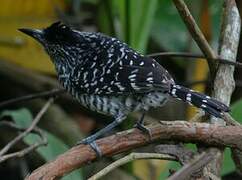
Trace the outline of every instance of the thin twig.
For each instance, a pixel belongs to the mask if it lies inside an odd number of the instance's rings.
[[[143,159],[153,159],[168,160],[177,161],[176,157],[170,155],[157,153],[130,153],[130,154],[114,162],[103,169],[88,179],[89,180],[96,180],[101,178],[113,170],[125,164],[134,160]]]
[[[29,127],[23,132],[16,137],[5,146],[0,152],[0,157],[4,155],[7,151],[8,152],[11,147],[12,147],[18,142],[28,135],[34,128],[44,114],[47,110],[48,108],[54,100],[53,98],[50,98],[47,102],[39,112],[34,119]]]
[[[196,58],[196,59],[198,58],[203,60],[207,58],[205,56],[201,54],[197,54],[186,52],[157,52],[159,53],[154,53],[146,55],[149,57],[155,57],[159,56],[172,57],[181,57],[192,58]],[[218,63],[232,65],[236,67],[242,68],[240,67],[242,67],[242,63],[238,62],[234,62],[230,60],[226,59],[224,59],[219,57],[217,58],[209,58],[212,60],[216,61]]]
[[[196,42],[199,47],[205,56],[207,60],[210,70],[212,77],[215,75],[216,69],[216,63],[211,59],[216,59],[217,57],[217,56],[213,51],[203,34],[202,32],[196,23],[190,12],[188,8],[183,0],[173,0],[174,3],[178,11],[189,31],[191,35]]]
[[[26,130],[26,128],[20,127],[14,123],[10,121],[6,121],[1,119],[0,124],[0,128],[2,126],[6,126],[15,130],[18,131],[22,132]],[[35,133],[34,130],[35,129],[31,130]]]
[[[10,121],[6,121],[2,120],[1,119],[0,126],[6,126],[11,128],[17,131],[23,132],[27,130],[27,128],[20,127],[18,126],[14,123]],[[40,136],[41,137],[43,136],[44,137],[41,130],[36,126],[37,127],[33,127],[35,128],[31,130],[31,133],[34,133]]]
[[[35,99],[39,98],[48,97],[56,96],[65,92],[65,90],[63,89],[53,89],[51,90],[37,93],[29,94],[28,95],[15,98],[1,102],[0,103],[0,108],[14,104],[22,102],[24,102]]]
[[[206,173],[209,178],[209,180],[220,180],[222,179],[218,177],[210,172],[208,172]]]
[[[155,152],[163,154],[167,154],[177,158],[178,161],[183,165],[188,163],[193,158],[196,153],[191,150],[186,148],[184,145],[180,144],[160,144],[162,145],[157,145],[155,148]]]
[[[178,171],[173,175],[166,180],[184,180],[191,179],[192,176],[199,171],[201,171],[204,166],[210,162],[213,158],[214,157],[210,154],[203,152],[202,154],[197,157],[190,163],[189,163],[185,165]]]
[[[241,124],[235,120],[233,118],[229,113],[224,113],[224,115],[223,119],[226,123],[227,125],[240,126],[241,126]]]
[[[33,144],[19,151],[12,153],[7,154],[2,156],[0,156],[0,163],[1,163],[7,160],[8,159],[15,157],[22,157],[27,154],[31,152],[39,147],[43,146],[47,144],[47,140],[42,131],[42,130],[36,127],[34,127],[33,131],[39,135],[40,137],[40,141]]]

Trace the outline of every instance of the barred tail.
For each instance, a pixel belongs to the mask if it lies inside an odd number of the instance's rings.
[[[223,112],[227,112],[229,111],[229,107],[215,99],[200,93],[194,91],[185,87],[177,85],[172,85],[169,93],[170,93],[171,96],[182,100],[185,102],[191,103],[193,105],[204,110],[206,112],[216,117],[220,117],[221,118],[223,114]]]

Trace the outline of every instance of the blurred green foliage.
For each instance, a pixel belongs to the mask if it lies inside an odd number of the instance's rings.
[[[235,171],[235,167],[234,163],[231,158],[231,150],[227,148],[226,149],[224,155],[223,172],[222,170],[223,174],[226,174],[233,171],[234,169]],[[239,122],[242,123],[242,99],[241,99],[236,102],[232,104],[231,109],[231,114],[234,119]]]
[[[156,13],[154,17],[154,22],[152,25],[151,35],[153,40],[167,51],[183,51],[187,50],[190,43],[189,42],[191,39],[188,31],[182,20],[179,15],[175,7],[171,1],[161,0],[158,4]],[[219,29],[221,21],[220,21],[222,6],[223,1],[215,1],[209,0],[209,12],[211,16],[212,26],[212,38],[211,42],[214,47],[217,47],[218,43],[220,29]],[[190,1],[186,1],[195,18],[198,23],[199,21],[199,13],[200,15],[199,9],[201,6],[201,1],[195,2]],[[199,50],[195,44],[193,44],[193,48],[197,51]]]
[[[45,136],[46,136],[48,144],[45,146],[40,147],[35,151],[37,152],[44,158],[46,162],[53,160],[59,155],[63,153],[69,149],[70,147],[67,146],[62,140],[50,133],[44,130],[43,131]],[[23,108],[21,109],[8,111],[10,110],[3,111],[0,115],[0,117],[7,116],[11,117],[11,119],[15,122],[18,127],[24,128],[28,128],[30,125],[33,119],[33,117],[31,113],[28,109]],[[65,180],[79,180],[83,179],[82,176],[81,169],[74,171],[61,179]],[[31,145],[39,141],[40,141],[40,137],[35,134],[31,133],[30,133],[23,139],[26,144]]]
[[[227,148],[226,148],[224,153],[224,157],[222,171],[222,175],[228,174],[229,173],[235,170],[235,165],[231,157],[231,150]],[[231,109],[231,114],[234,119],[239,122],[242,123],[242,99],[232,104]],[[169,175],[169,169],[179,169],[181,166],[176,162],[170,162],[167,167],[165,171],[160,173],[160,180],[162,180]],[[197,147],[191,146],[188,147],[194,149]]]
[[[157,0],[149,0],[151,1],[143,0],[131,0],[133,1],[125,0],[119,1],[103,0],[105,1],[100,1],[98,19],[98,24],[101,32],[103,32],[112,36],[115,36],[129,44],[132,47],[142,53],[146,53],[147,44],[154,17],[157,7]]]
[[[233,118],[237,121],[241,123],[242,123],[242,99],[239,100],[234,103],[233,104],[231,107],[231,113]]]
[[[173,1],[168,1],[162,0],[164,1],[159,1],[158,9],[154,19],[154,22],[152,26],[151,35],[156,44],[168,51],[181,51],[187,48],[188,36],[187,30],[175,7],[172,2]]]
[[[200,52],[200,51],[192,40],[187,29],[173,4],[170,0],[103,0],[64,0],[68,4],[80,4],[75,2],[79,1],[82,3],[90,3],[97,12],[88,12],[95,18],[96,22],[94,22],[98,30],[106,34],[117,37],[127,43],[133,48],[142,53],[146,53],[153,50],[148,48],[148,41],[156,45],[158,50],[169,51],[189,51]],[[45,147],[41,147],[36,150],[39,154],[46,162],[52,160],[58,155],[68,150],[69,148],[61,139],[46,131],[44,132],[48,140],[48,145]],[[211,43],[215,50],[218,45],[218,43],[220,28],[220,18],[222,10],[222,1],[209,0],[209,10],[211,21],[212,34]],[[27,127],[30,125],[33,118],[31,113],[26,109],[18,109],[20,110],[6,111],[2,112],[0,116],[10,116],[19,127]],[[223,174],[233,171],[235,168],[230,154],[230,150],[226,148],[224,156]],[[200,13],[202,1],[186,1],[197,22],[200,22]],[[238,121],[242,123],[242,99],[232,105],[232,116]],[[169,174],[169,169],[179,169],[181,166],[176,162],[168,162],[165,171],[161,171],[159,178],[161,179],[166,179]],[[82,179],[82,173],[80,169],[64,177],[63,179],[68,180]],[[26,144],[32,144],[39,140],[39,137],[34,134],[30,134],[23,139]],[[129,117],[122,126],[125,129],[132,127],[134,120]],[[182,67],[186,71],[188,61],[175,61],[175,65]],[[127,171],[132,174],[132,164],[128,164],[126,168]],[[193,146],[188,148],[194,149],[197,147]]]

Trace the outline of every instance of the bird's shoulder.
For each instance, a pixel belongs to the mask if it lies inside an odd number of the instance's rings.
[[[115,38],[104,35],[100,33],[84,33],[87,38],[93,51],[87,55],[88,57],[86,61],[78,67],[77,65],[76,69],[77,69],[76,74],[79,74],[78,78],[71,78],[77,80],[75,82],[77,87],[81,89],[85,89],[87,93],[104,94],[110,94],[137,93],[141,93],[154,91],[158,89],[166,91],[165,90],[169,89],[170,85],[173,81],[172,77],[169,74],[158,62],[151,58],[143,55],[131,48],[126,44]]]

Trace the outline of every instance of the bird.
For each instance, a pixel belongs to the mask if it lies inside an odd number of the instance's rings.
[[[96,143],[96,140],[110,131],[124,121],[131,112],[139,111],[143,113],[141,118],[136,123],[137,128],[147,133],[149,131],[144,125],[144,114],[152,107],[162,107],[171,98],[179,99],[201,109],[207,113],[218,118],[222,118],[225,112],[229,112],[229,107],[214,98],[177,84],[167,70],[154,59],[150,57],[143,55],[130,47],[125,43],[116,38],[108,36],[98,32],[86,32],[77,30],[59,21],[43,29],[37,29],[21,28],[20,31],[30,36],[39,42],[44,48],[55,67],[59,81],[66,91],[70,93],[81,105],[89,109],[112,117],[113,121],[105,127],[95,133],[80,141],[76,144],[89,144],[98,156],[102,156],[102,152]]]

